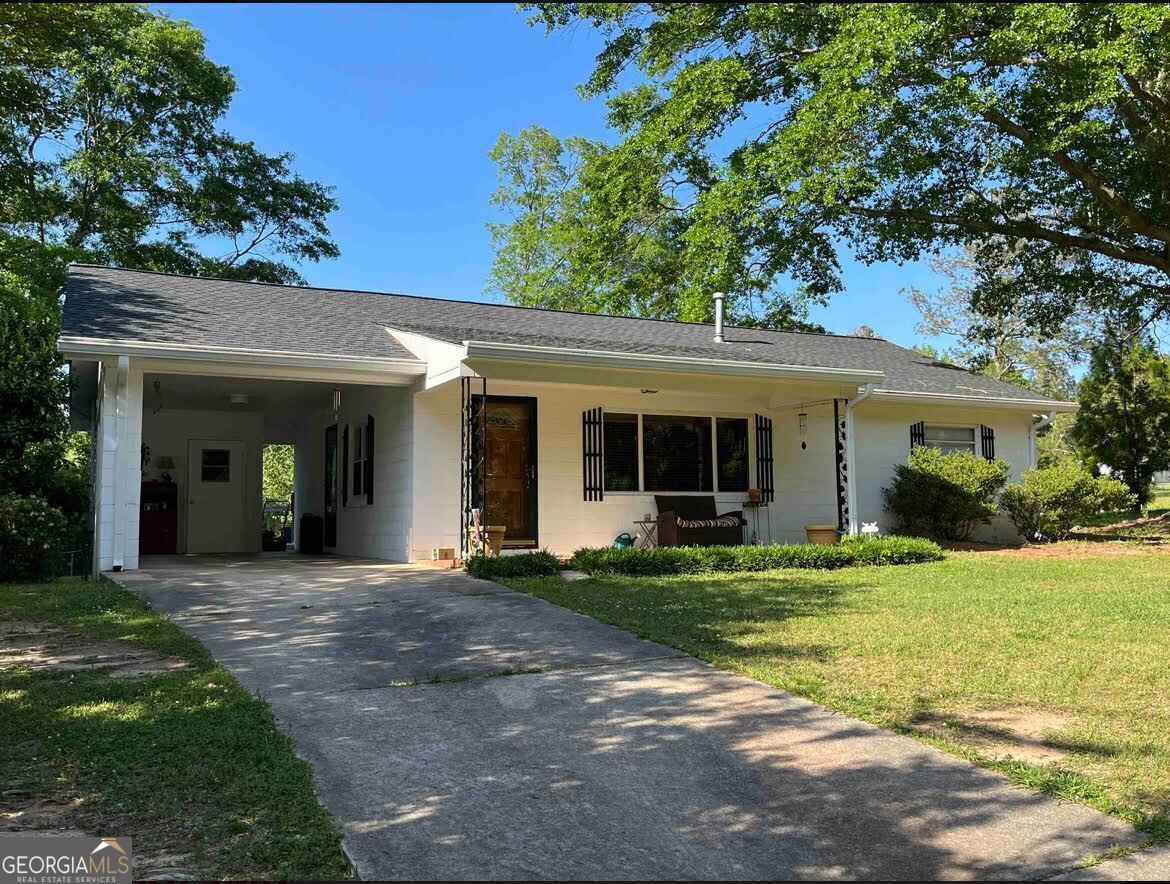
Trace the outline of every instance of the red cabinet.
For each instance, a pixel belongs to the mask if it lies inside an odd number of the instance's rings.
[[[139,550],[141,555],[156,555],[175,554],[177,550],[177,486],[174,482],[146,481],[141,484],[140,509],[140,531]]]

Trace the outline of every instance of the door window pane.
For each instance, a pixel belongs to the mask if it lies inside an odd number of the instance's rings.
[[[748,419],[738,418],[729,419],[717,418],[716,423],[717,452],[719,475],[718,487],[720,491],[746,491],[748,487]]]
[[[638,430],[637,414],[612,414],[607,412],[604,416],[604,490],[609,491],[638,491],[638,454],[637,450]]]
[[[643,462],[645,491],[713,491],[711,417],[643,415]]]
[[[201,449],[201,481],[206,482],[230,482],[230,449]]]

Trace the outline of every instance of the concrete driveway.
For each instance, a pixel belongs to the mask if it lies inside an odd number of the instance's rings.
[[[144,559],[143,570],[115,576],[200,639],[245,685],[265,698],[313,768],[321,800],[344,827],[346,850],[363,878],[1021,879],[1051,877],[1075,868],[1087,856],[1138,840],[1132,828],[1086,808],[1013,787],[1000,777],[916,742],[878,729],[537,599],[458,574],[356,559],[293,557]]]

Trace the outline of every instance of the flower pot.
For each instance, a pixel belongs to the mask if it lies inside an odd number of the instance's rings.
[[[836,526],[830,525],[807,525],[805,529],[808,542],[815,545],[823,545],[827,546],[838,545],[840,542],[840,534]]]
[[[502,546],[506,531],[506,526],[489,526],[484,527],[487,543],[492,555],[497,557],[501,555]]]
[[[754,502],[759,502],[762,498],[762,491],[758,488],[749,488],[747,492],[749,501]]]

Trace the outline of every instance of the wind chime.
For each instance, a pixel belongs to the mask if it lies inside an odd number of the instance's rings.
[[[807,450],[807,420],[808,416],[806,412],[802,411],[798,415],[799,436],[801,441],[800,443],[802,450]]]

